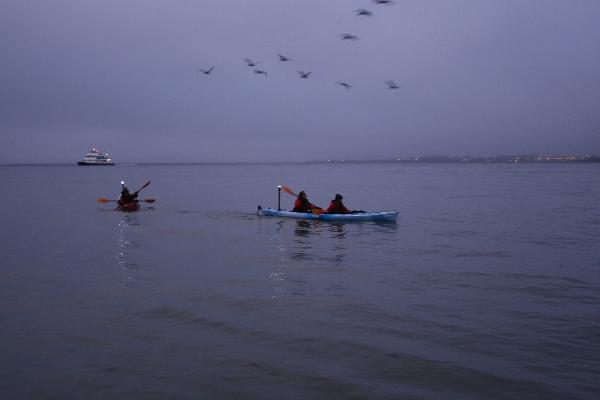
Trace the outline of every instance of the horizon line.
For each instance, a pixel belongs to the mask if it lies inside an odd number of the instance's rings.
[[[151,162],[142,161],[140,162],[118,162],[112,166],[145,165],[218,165],[261,164],[265,165],[286,164],[292,165],[295,164],[374,163],[434,163],[447,162],[486,163],[493,162],[500,163],[504,162],[509,163],[515,160],[522,160],[526,162],[575,162],[600,161],[600,156],[596,154],[581,155],[553,153],[554,154],[532,153],[525,154],[511,154],[488,156],[476,156],[468,155],[464,156],[430,155],[411,157],[379,158],[373,159],[338,159],[295,161],[197,161],[181,162],[173,161]],[[72,165],[77,166],[77,162],[22,162],[8,163],[0,162],[0,166],[65,166]]]

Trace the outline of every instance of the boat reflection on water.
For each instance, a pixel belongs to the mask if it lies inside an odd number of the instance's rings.
[[[346,235],[344,224],[318,221],[298,220],[294,231],[296,238],[290,247],[290,258],[299,261],[322,259],[338,264],[343,262],[345,258],[345,250],[348,248],[344,242]],[[327,248],[322,248],[324,244]]]
[[[308,237],[311,233],[310,226],[311,228],[311,221],[302,220],[298,220],[296,224],[297,225],[294,232],[295,232],[296,236],[303,237]]]
[[[308,277],[318,270],[328,273],[336,273],[345,271],[348,264],[355,262],[354,258],[363,256],[353,251],[358,241],[362,242],[374,240],[374,245],[381,245],[386,239],[395,244],[397,224],[393,223],[370,222],[366,223],[346,222],[334,222],[315,220],[300,220],[283,219],[270,226],[272,230],[270,236],[271,245],[269,253],[274,260],[269,279],[273,280],[274,300],[281,299],[289,295],[307,295],[312,289]],[[342,290],[332,286],[330,290]]]
[[[139,225],[139,218],[137,214],[133,213],[120,213],[120,219],[118,225],[117,250],[116,257],[117,265],[124,275],[123,282],[121,285],[124,288],[132,287],[135,283],[135,272],[137,271],[138,267],[136,263],[130,260],[130,248],[139,246],[138,242],[132,239],[129,231],[132,226]]]
[[[314,228],[315,221],[297,220],[295,229],[294,230],[295,237],[290,246],[290,258],[297,261],[305,261],[314,259],[313,242],[318,240],[318,233]]]
[[[330,261],[336,265],[343,264],[347,257],[347,251],[348,247],[346,239],[348,233],[345,231],[344,224],[338,223],[331,223],[329,227],[329,231],[331,239],[335,239],[332,244],[332,251],[330,255]]]
[[[271,271],[270,276],[274,283],[273,291],[274,291],[272,296],[273,300],[277,300],[283,298],[285,294],[285,290],[284,286],[286,277],[287,262],[286,249],[283,245],[280,233],[284,224],[281,221],[277,223],[276,234],[271,239],[276,249],[275,257],[277,261],[274,266],[273,270]]]
[[[398,227],[396,223],[384,222],[375,222],[361,223],[336,221],[332,222],[313,220],[297,220],[294,229],[295,238],[290,245],[290,258],[297,261],[321,260],[335,264],[343,264],[347,259],[349,250],[352,246],[352,242],[363,237],[376,236],[381,238],[380,234],[395,234]]]

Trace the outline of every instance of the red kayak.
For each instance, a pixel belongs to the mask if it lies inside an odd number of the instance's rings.
[[[118,207],[117,207],[119,211],[127,212],[131,212],[138,211],[140,207],[140,205],[138,201],[134,201],[132,202],[123,204],[119,203],[118,202]]]

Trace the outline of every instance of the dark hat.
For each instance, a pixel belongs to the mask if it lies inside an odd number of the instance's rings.
[[[335,200],[339,200],[343,199],[343,196],[339,194],[336,194],[335,196]]]

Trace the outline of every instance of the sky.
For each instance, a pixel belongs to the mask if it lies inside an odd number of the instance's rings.
[[[308,161],[332,159],[382,159],[428,155],[484,155],[539,153],[600,154],[600,0],[397,0],[390,6],[366,0],[4,0],[0,1],[0,163],[75,162],[83,157],[91,145],[110,153],[117,162],[213,162]],[[255,74],[243,59],[254,59],[267,76]],[[340,34],[356,34],[358,41],[342,40]],[[364,7],[374,15],[357,16],[355,11]],[[384,81],[392,79],[399,89],[388,89]],[[277,52],[291,58],[291,62],[279,62]],[[298,71],[312,72],[308,79],[300,79]],[[215,66],[210,76],[197,71]],[[337,81],[349,82],[351,90],[340,86]]]

